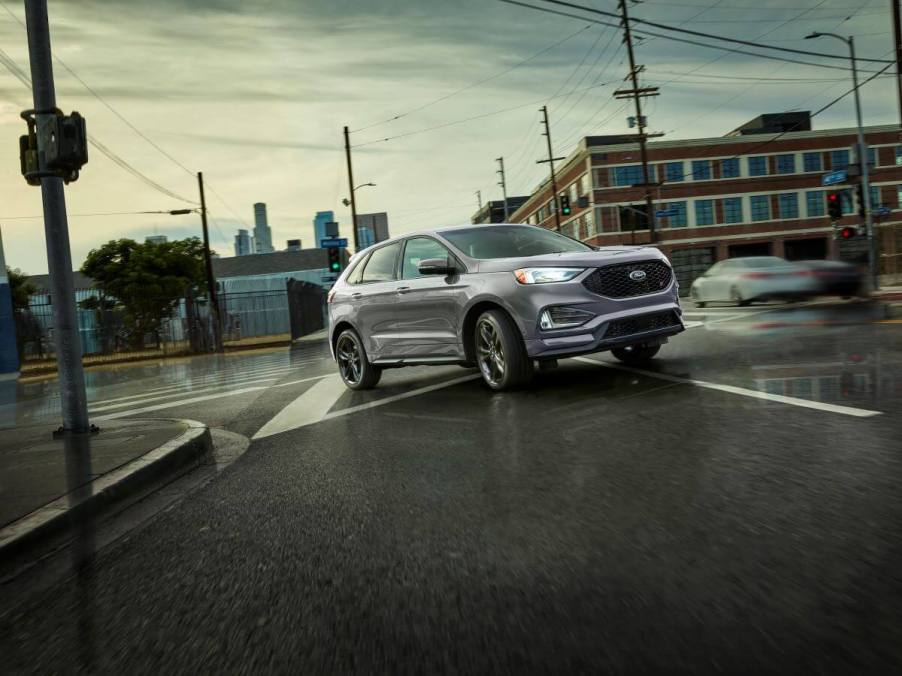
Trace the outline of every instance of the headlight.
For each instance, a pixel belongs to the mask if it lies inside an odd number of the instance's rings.
[[[584,268],[548,268],[526,268],[514,270],[514,274],[519,283],[524,284],[538,284],[560,282],[568,281],[574,278],[584,271]]]

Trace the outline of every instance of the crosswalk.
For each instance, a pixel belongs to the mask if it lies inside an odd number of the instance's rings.
[[[261,391],[271,387],[281,387],[318,380],[327,374],[314,375],[324,363],[320,354],[307,353],[293,358],[291,354],[283,353],[238,358],[222,357],[205,361],[166,366],[137,393],[132,385],[131,391],[111,396],[104,396],[112,388],[98,388],[97,397],[89,399],[89,413],[95,422],[177,408],[182,406]]]

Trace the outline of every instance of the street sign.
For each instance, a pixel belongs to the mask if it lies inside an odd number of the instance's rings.
[[[348,244],[348,238],[325,238],[320,240],[321,248],[347,248]]]
[[[845,183],[848,177],[847,172],[843,170],[829,172],[829,173],[822,175],[822,185],[826,186]]]
[[[878,217],[882,217],[887,216],[891,214],[891,209],[886,206],[882,205],[877,207],[873,210],[873,215]]]
[[[665,209],[663,210],[657,210],[655,213],[655,217],[658,218],[670,217],[675,216],[679,214],[679,209]]]

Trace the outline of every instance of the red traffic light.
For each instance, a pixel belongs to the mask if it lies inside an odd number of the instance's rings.
[[[857,232],[855,228],[851,227],[844,227],[840,232],[840,237],[843,239],[850,239],[856,236]]]
[[[834,193],[830,192],[832,193],[828,193],[827,197],[828,201],[833,202],[838,202],[839,200],[839,195],[838,193]]]

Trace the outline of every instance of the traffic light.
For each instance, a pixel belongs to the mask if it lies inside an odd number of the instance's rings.
[[[829,216],[834,221],[842,218],[842,205],[841,192],[837,191],[832,191],[827,193],[827,208]]]
[[[337,273],[341,271],[341,249],[337,247],[327,247],[328,257],[328,267],[330,273]]]
[[[856,228],[851,226],[846,226],[841,229],[839,234],[841,239],[847,240],[856,237],[858,233]]]
[[[560,196],[560,204],[561,214],[565,216],[570,215],[571,211],[571,206],[569,197],[566,193]]]
[[[865,215],[865,208],[864,189],[862,184],[859,184],[856,189],[858,210],[858,214],[863,218]]]

